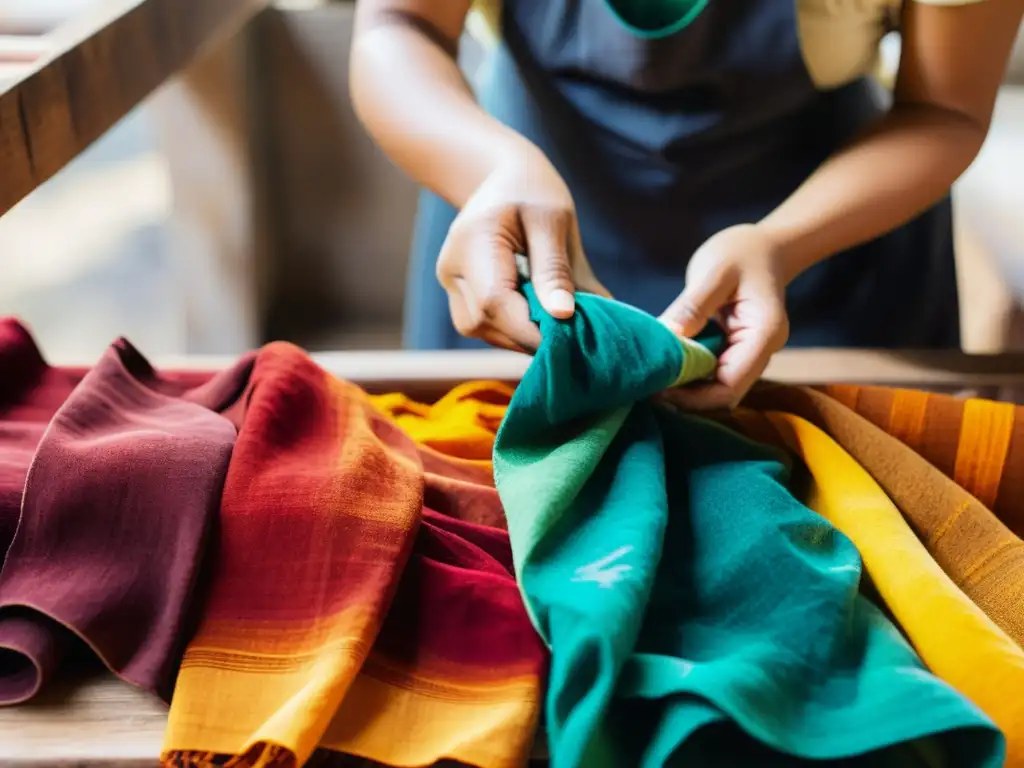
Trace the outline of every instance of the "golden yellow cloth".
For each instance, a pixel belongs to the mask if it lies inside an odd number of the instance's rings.
[[[391,393],[370,397],[372,404],[393,419],[404,432],[422,445],[430,448],[449,458],[458,458],[490,466],[495,434],[504,415],[513,390],[505,384],[492,381],[474,381],[457,386],[434,404],[419,403],[400,393]]]
[[[977,495],[993,499],[986,489],[1003,489],[998,498],[1009,499],[1016,489],[1015,476],[1024,474],[1008,457],[1010,449],[1018,450],[1006,436],[1017,406],[981,400],[961,400],[929,393],[873,387],[830,387],[824,392],[808,388],[768,384],[758,387],[746,400],[746,405],[759,411],[777,410],[801,416],[827,433],[873,477],[895,504],[927,550],[958,587],[1019,644],[1024,645],[1024,543]],[[945,456],[955,457],[955,461],[943,462]]]
[[[945,574],[910,529],[897,508],[867,472],[829,436],[809,422],[791,414],[772,412],[761,414],[749,412],[739,417],[746,422],[764,418],[777,433],[777,442],[801,458],[810,475],[802,500],[851,539],[862,554],[864,567],[880,597],[928,667],[942,679],[969,698],[997,724],[1007,738],[1008,766],[1024,765],[1024,651],[981,611]],[[761,435],[768,436],[764,427],[754,429]]]

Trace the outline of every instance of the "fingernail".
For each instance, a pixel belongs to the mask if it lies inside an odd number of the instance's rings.
[[[575,303],[573,295],[567,291],[560,289],[552,291],[548,296],[547,305],[548,311],[552,313],[567,314],[573,314]]]

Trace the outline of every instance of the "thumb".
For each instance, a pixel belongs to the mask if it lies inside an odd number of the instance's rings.
[[[696,336],[730,299],[734,288],[720,271],[714,271],[709,274],[705,274],[700,280],[687,284],[683,291],[662,314],[660,320],[678,335],[689,338]]]
[[[573,211],[532,210],[522,214],[528,250],[531,282],[544,309],[555,318],[564,319],[571,317],[575,309],[573,274],[569,254],[570,235],[575,224]]]

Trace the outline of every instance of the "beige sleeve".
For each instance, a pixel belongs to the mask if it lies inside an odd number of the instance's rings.
[[[867,74],[875,73],[879,62],[879,45],[886,30],[886,21],[898,15],[903,0],[797,0],[799,35],[806,65],[814,83],[821,89],[833,88]],[[938,5],[962,5],[985,0],[910,0]]]
[[[496,46],[500,38],[500,22],[502,6],[502,0],[474,0],[471,6],[470,12],[466,22],[466,28],[470,35],[488,50]]]

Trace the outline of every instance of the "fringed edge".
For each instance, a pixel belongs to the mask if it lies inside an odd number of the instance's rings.
[[[173,751],[165,753],[161,759],[161,765],[165,768],[299,768],[296,756],[291,750],[278,745],[259,743],[242,755],[234,755],[194,751]]]

